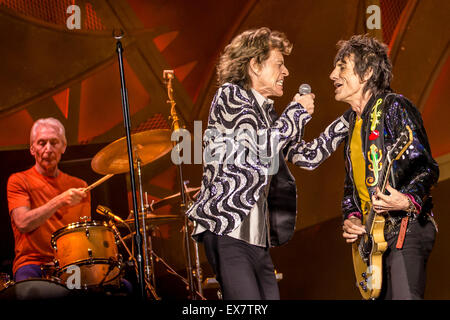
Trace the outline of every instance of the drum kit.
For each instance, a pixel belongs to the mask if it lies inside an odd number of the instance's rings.
[[[140,294],[145,299],[161,300],[157,293],[155,278],[155,261],[163,263],[169,272],[179,277],[186,286],[190,299],[204,299],[202,289],[202,272],[200,268],[198,246],[188,235],[191,224],[184,213],[200,188],[188,188],[182,176],[181,166],[179,165],[180,192],[156,202],[148,203],[147,193],[144,197],[142,182],[142,167],[162,157],[172,150],[171,129],[158,129],[130,134],[127,96],[124,82],[120,38],[116,36],[120,67],[126,136],[111,143],[98,152],[91,161],[92,170],[104,177],[84,189],[88,192],[117,174],[130,173],[133,208],[128,218],[124,220],[113,214],[109,208],[98,206],[96,212],[108,217],[107,221],[92,221],[85,217],[54,232],[51,238],[51,245],[54,251],[54,262],[41,267],[43,278],[15,282],[0,273],[0,298],[25,299],[62,297],[85,292],[106,292],[123,286],[123,282],[129,282],[122,277],[125,263],[117,245],[122,245],[129,257],[127,265],[132,265],[137,276]],[[186,278],[180,275],[163,259],[152,250],[152,231],[157,225],[185,219],[183,228],[186,254]],[[172,93],[173,70],[164,70],[164,77],[166,81],[171,109],[172,128],[174,131],[180,128]],[[155,210],[168,204],[180,206],[180,213],[171,215],[156,215]],[[191,262],[191,241],[194,249],[195,269]],[[126,227],[126,236],[117,228],[116,224]],[[132,239],[131,250],[127,244],[127,239]],[[139,209],[137,205],[137,194],[139,194]],[[133,177],[137,174],[137,184]]]
[[[73,288],[77,293],[84,292],[100,292],[104,289],[113,290],[120,287],[125,263],[118,246],[122,245],[137,273],[134,243],[130,246],[127,240],[132,239],[136,231],[135,220],[131,218],[123,219],[113,214],[109,208],[99,205],[96,210],[100,214],[108,217],[107,221],[90,220],[86,217],[82,217],[79,222],[70,224],[54,232],[51,238],[51,245],[54,251],[54,262],[40,267],[44,275],[44,279],[33,279],[21,281],[15,283],[5,276],[0,289],[0,297],[13,297],[18,299],[35,298],[54,298],[68,295]],[[180,205],[181,192],[148,204],[146,193],[140,200],[145,203],[139,213],[140,227],[145,236],[144,247],[145,284],[147,293],[155,299],[160,299],[156,292],[154,258],[163,263],[172,274],[176,272],[160,257],[153,250],[151,244],[151,230],[159,225],[182,220],[183,214],[155,214],[156,210],[167,205]],[[122,138],[108,145],[96,154],[90,163],[94,172],[106,175],[85,189],[91,190],[116,174],[127,173],[128,163],[125,152],[124,139]],[[149,130],[132,135],[132,141],[135,148],[135,157],[140,166],[144,166],[171,151],[170,130]],[[186,188],[185,193],[190,197],[194,197],[200,188]],[[139,194],[143,194],[141,170],[138,170]],[[187,285],[189,281],[178,275]],[[196,270],[195,275],[201,275],[201,271]],[[126,227],[125,231],[122,226]]]

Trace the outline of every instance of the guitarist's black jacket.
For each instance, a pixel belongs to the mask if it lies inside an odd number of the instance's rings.
[[[430,193],[432,186],[437,183],[439,174],[438,164],[432,157],[427,136],[420,113],[414,105],[402,95],[385,92],[376,96],[372,96],[365,107],[361,116],[363,120],[361,137],[363,143],[362,148],[366,164],[366,179],[369,173],[367,169],[369,164],[368,154],[370,146],[375,140],[369,135],[373,134],[373,107],[381,97],[382,103],[378,108],[381,112],[378,126],[380,133],[382,154],[386,156],[386,149],[393,145],[401,132],[405,131],[405,126],[409,125],[413,132],[413,142],[400,159],[394,161],[389,179],[390,185],[401,193],[408,194],[412,196],[416,205],[419,209],[419,216],[426,216],[431,213],[432,206],[432,200]],[[347,219],[351,213],[362,213],[361,204],[353,178],[353,170],[350,158],[350,144],[356,117],[356,113],[350,109],[346,113],[346,117],[349,121],[349,132],[345,142],[345,158],[346,174],[344,192],[342,203],[343,219]],[[390,216],[397,217],[396,224],[400,221],[402,216],[406,216],[406,212],[389,212]],[[367,187],[371,196],[375,191],[376,186]]]

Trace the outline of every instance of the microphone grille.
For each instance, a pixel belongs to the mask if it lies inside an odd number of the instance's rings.
[[[299,88],[299,91],[300,95],[303,95],[311,93],[311,86],[308,84],[301,84]]]
[[[106,207],[101,205],[98,205],[96,211],[97,212],[101,214],[107,214],[107,213],[109,210],[110,209]]]

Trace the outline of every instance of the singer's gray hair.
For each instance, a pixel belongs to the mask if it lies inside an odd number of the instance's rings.
[[[50,127],[56,130],[60,138],[66,146],[67,142],[65,134],[65,129],[61,122],[59,120],[49,117],[51,118],[42,118],[35,121],[31,129],[30,134],[30,144],[32,145],[35,139],[37,130],[40,127]]]
[[[278,49],[283,55],[290,55],[293,46],[284,33],[277,31],[272,31],[266,27],[249,30],[243,32],[234,38],[225,48],[223,53],[220,57],[219,62],[217,67],[218,81],[219,86],[227,82],[231,82],[240,86],[247,90],[251,88],[251,80],[248,71],[249,64],[251,59],[255,58],[257,63],[261,64],[269,58],[271,49]]]
[[[390,84],[393,76],[392,71],[392,65],[388,55],[388,46],[374,38],[367,35],[354,35],[348,40],[340,40],[337,44],[338,50],[334,62],[334,66],[336,66],[337,62],[353,55],[354,59],[354,72],[362,79],[363,79],[367,71],[373,70],[372,77],[368,80],[363,89],[363,93],[369,90],[375,95],[383,91],[392,91]]]

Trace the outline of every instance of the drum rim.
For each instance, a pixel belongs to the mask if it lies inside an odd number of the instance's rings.
[[[115,260],[112,256],[110,259],[99,258],[87,259],[83,259],[72,262],[63,266],[58,267],[57,270],[58,273],[63,270],[72,265],[82,266],[87,265],[101,264],[105,264],[107,265],[111,264],[111,261],[115,262],[118,266],[119,269],[121,269],[122,261],[118,258],[120,257],[115,258]]]
[[[7,281],[9,282],[3,283],[5,284],[1,287],[0,288],[0,293],[5,290],[14,285],[16,282],[12,280]]]
[[[27,282],[47,282],[58,285],[65,288],[65,289],[69,290],[66,285],[63,284],[59,281],[61,280],[57,281],[51,279],[35,277],[31,277],[23,280],[15,281],[11,280],[7,283],[7,286],[0,290],[0,292],[4,291],[5,290],[18,284],[19,284]]]
[[[63,235],[77,231],[79,231],[78,228],[82,228],[99,227],[105,228],[114,234],[113,229],[104,221],[99,221],[93,220],[91,221],[81,222],[77,222],[69,224],[55,231],[52,235],[51,240],[51,241],[52,246],[56,240]]]
[[[10,281],[15,283],[13,284],[16,284],[29,281],[36,281],[50,282],[58,284],[63,286],[65,285],[63,285],[57,281],[51,279],[45,278],[36,277],[33,277],[22,280],[16,281]]]
[[[92,263],[90,259],[86,259],[84,260],[80,260],[79,262],[70,264],[60,268],[57,271],[58,276],[61,276],[62,272],[63,274],[67,268],[72,265],[82,266],[87,265],[101,264],[106,265],[110,264],[110,260],[108,259],[93,259]],[[121,276],[122,270],[122,261],[118,260],[117,262],[117,266],[118,272],[114,277],[106,281],[105,279],[104,284],[105,285],[106,285],[116,280]],[[99,285],[97,284],[93,284],[91,285],[87,285],[87,287],[94,287]],[[104,263],[107,262],[109,263]]]

